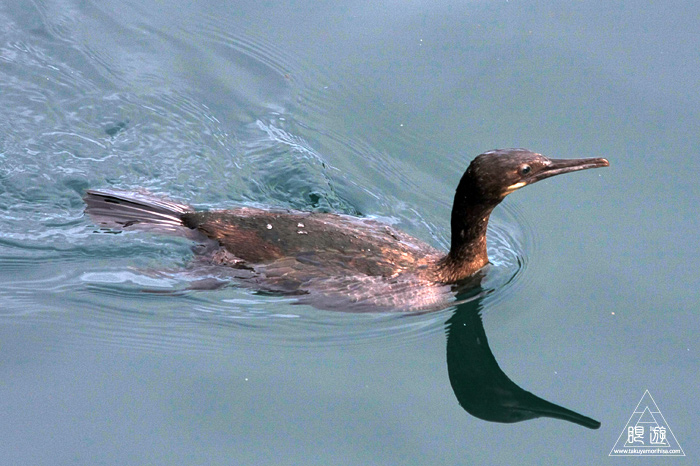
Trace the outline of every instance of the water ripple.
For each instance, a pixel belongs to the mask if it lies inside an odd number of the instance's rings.
[[[160,26],[147,11],[116,12],[96,3],[33,3],[35,18],[20,9],[1,10],[0,77],[2,81],[0,129],[5,136],[0,144],[0,275],[5,285],[0,292],[0,318],[23,319],[63,316],[75,335],[119,346],[139,345],[145,348],[191,348],[222,344],[227,339],[308,348],[357,344],[407,345],[442,330],[452,308],[421,314],[350,314],[321,311],[295,303],[296,299],[268,296],[232,285],[207,291],[227,281],[216,273],[197,274],[186,265],[191,257],[188,242],[147,235],[98,235],[83,215],[82,195],[88,187],[140,188],[207,208],[222,208],[241,204],[370,215],[444,249],[449,242],[448,222],[452,187],[424,161],[424,148],[438,167],[455,163],[427,143],[427,135],[407,128],[363,81],[345,79],[339,70],[323,68],[310,59],[293,54],[258,30],[223,27],[234,22],[231,12],[198,12],[191,18]],[[506,299],[521,287],[531,252],[531,232],[515,205],[508,203],[494,214],[489,235],[490,268],[484,283],[490,301]],[[464,166],[445,171],[456,182]],[[371,116],[358,120],[366,109]]]

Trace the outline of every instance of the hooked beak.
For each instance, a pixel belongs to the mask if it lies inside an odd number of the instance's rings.
[[[566,173],[593,168],[605,167],[609,166],[608,160],[603,158],[585,158],[581,159],[550,159],[550,164],[548,165],[533,176],[528,182],[528,184],[553,176]]]
[[[512,185],[507,188],[504,195],[506,195],[522,187],[550,177],[566,173],[593,168],[605,167],[609,166],[608,160],[603,158],[584,158],[580,159],[549,159],[549,164],[528,178]]]

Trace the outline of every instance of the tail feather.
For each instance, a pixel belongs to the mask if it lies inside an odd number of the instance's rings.
[[[86,205],[86,213],[90,215],[94,222],[102,227],[113,229],[122,229],[133,228],[141,230],[153,230],[163,232],[177,233],[186,228],[183,223],[181,215],[193,211],[192,207],[145,194],[116,190],[88,190],[84,198]]]

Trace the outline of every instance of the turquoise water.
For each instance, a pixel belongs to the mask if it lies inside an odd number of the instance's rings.
[[[150,1],[64,1],[0,4],[0,382],[0,464],[596,464],[626,461],[607,457],[647,388],[686,454],[678,463],[697,463],[699,360],[698,191],[700,110],[698,7],[691,2],[641,7],[633,2],[540,3],[478,2],[360,4]],[[146,234],[100,234],[83,213],[82,195],[87,188],[143,189],[208,209],[244,205],[332,211],[378,218],[437,247],[446,248],[452,194],[471,157],[495,147],[525,147],[553,157],[606,156],[611,167],[554,178],[514,193],[495,212],[489,237],[493,264],[482,286],[490,292],[476,301],[421,315],[353,314],[322,311],[234,286],[212,291],[193,291],[188,241]],[[504,379],[509,393],[528,393],[601,422],[598,431],[550,417],[513,423],[493,422],[498,410],[478,399]]]

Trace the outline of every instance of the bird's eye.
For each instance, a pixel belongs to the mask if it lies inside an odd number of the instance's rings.
[[[522,175],[526,175],[530,173],[531,171],[531,167],[528,165],[522,165],[519,170],[520,174]]]

